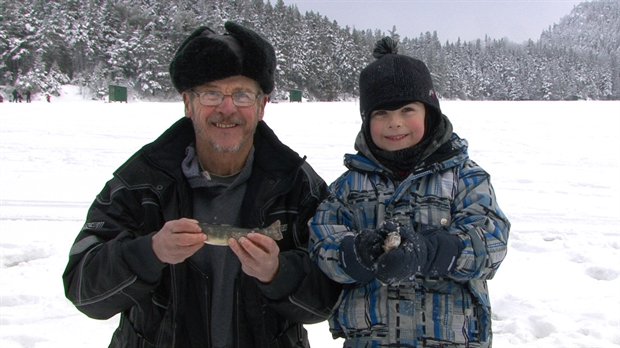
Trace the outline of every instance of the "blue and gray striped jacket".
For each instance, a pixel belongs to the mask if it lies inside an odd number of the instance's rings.
[[[506,254],[510,223],[497,204],[489,174],[470,159],[467,153],[467,141],[454,134],[449,138],[455,155],[446,160],[427,166],[423,171],[415,173],[398,183],[391,180],[385,169],[362,155],[345,155],[345,164],[349,170],[330,185],[330,197],[320,205],[316,214],[309,224],[311,231],[310,253],[312,257],[329,277],[346,285],[338,305],[330,320],[330,328],[334,337],[345,337],[345,347],[372,347],[382,345],[416,347],[491,347],[491,310],[486,280],[492,278]],[[451,274],[443,278],[414,277],[408,281],[393,285],[384,285],[376,279],[366,284],[359,284],[344,272],[339,263],[339,244],[344,237],[356,234],[363,229],[373,229],[386,219],[392,219],[409,226],[443,227],[461,239],[463,250]]]

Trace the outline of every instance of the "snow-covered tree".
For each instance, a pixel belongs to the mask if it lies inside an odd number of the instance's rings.
[[[95,98],[106,92],[107,84],[119,84],[129,87],[138,98],[169,98],[177,95],[169,81],[168,67],[176,49],[186,36],[202,24],[222,32],[225,20],[232,20],[256,30],[274,45],[277,59],[276,86],[271,99],[286,99],[290,89],[301,89],[310,100],[339,100],[358,96],[358,73],[373,59],[371,54],[375,41],[387,35],[380,30],[340,27],[337,22],[311,11],[301,15],[296,6],[287,6],[283,0],[80,0],[14,0],[0,2],[0,84],[10,86],[29,86],[33,88],[52,89],[67,80],[91,90]],[[599,0],[579,4],[569,14],[541,34],[540,40],[517,44],[504,39],[483,38],[470,42],[440,43],[438,32],[429,30],[413,38],[403,37],[394,26],[387,34],[400,42],[400,52],[423,60],[429,67],[438,93],[443,98],[505,100],[620,99],[620,0]]]

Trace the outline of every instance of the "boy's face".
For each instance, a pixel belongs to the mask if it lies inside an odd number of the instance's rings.
[[[412,147],[420,142],[424,134],[425,114],[425,105],[420,102],[413,102],[395,110],[383,110],[379,109],[372,112],[370,118],[370,132],[373,142],[381,149],[387,151],[394,151]]]

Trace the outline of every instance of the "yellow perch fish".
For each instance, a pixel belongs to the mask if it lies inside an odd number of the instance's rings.
[[[214,245],[219,245],[228,246],[228,238],[233,238],[238,239],[243,236],[246,236],[248,233],[253,232],[265,235],[277,241],[282,239],[283,236],[280,230],[280,221],[278,220],[267,227],[262,229],[247,229],[224,224],[198,223],[202,230],[208,237],[206,243]]]

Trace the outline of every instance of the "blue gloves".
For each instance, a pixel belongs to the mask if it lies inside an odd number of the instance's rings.
[[[416,233],[405,227],[388,221],[382,223],[377,230],[366,229],[354,236],[345,237],[342,241],[340,247],[340,264],[347,274],[360,283],[367,283],[375,278],[386,284],[393,284],[413,278],[416,274],[426,276],[443,276],[451,272],[454,267],[456,260],[462,251],[461,240],[444,229],[422,228],[420,232]],[[391,232],[398,232],[401,240],[400,245],[396,248],[386,252],[383,247],[387,236]]]
[[[423,229],[418,234],[425,240],[427,248],[427,258],[425,267],[422,270],[422,275],[434,277],[447,275],[453,270],[456,264],[456,260],[460,255],[463,249],[460,238],[455,235],[450,234],[446,229]]]
[[[423,237],[402,226],[388,226],[399,232],[401,239],[401,243],[396,249],[386,252],[377,259],[376,278],[385,284],[391,284],[403,281],[421,272],[426,263],[428,252],[426,242]],[[392,223],[386,223],[389,225],[395,225]]]
[[[366,229],[353,236],[348,236],[341,240],[339,258],[340,256],[340,264],[347,274],[360,283],[366,283],[375,278],[374,265],[383,252],[383,246],[386,234],[379,229],[376,230]]]

